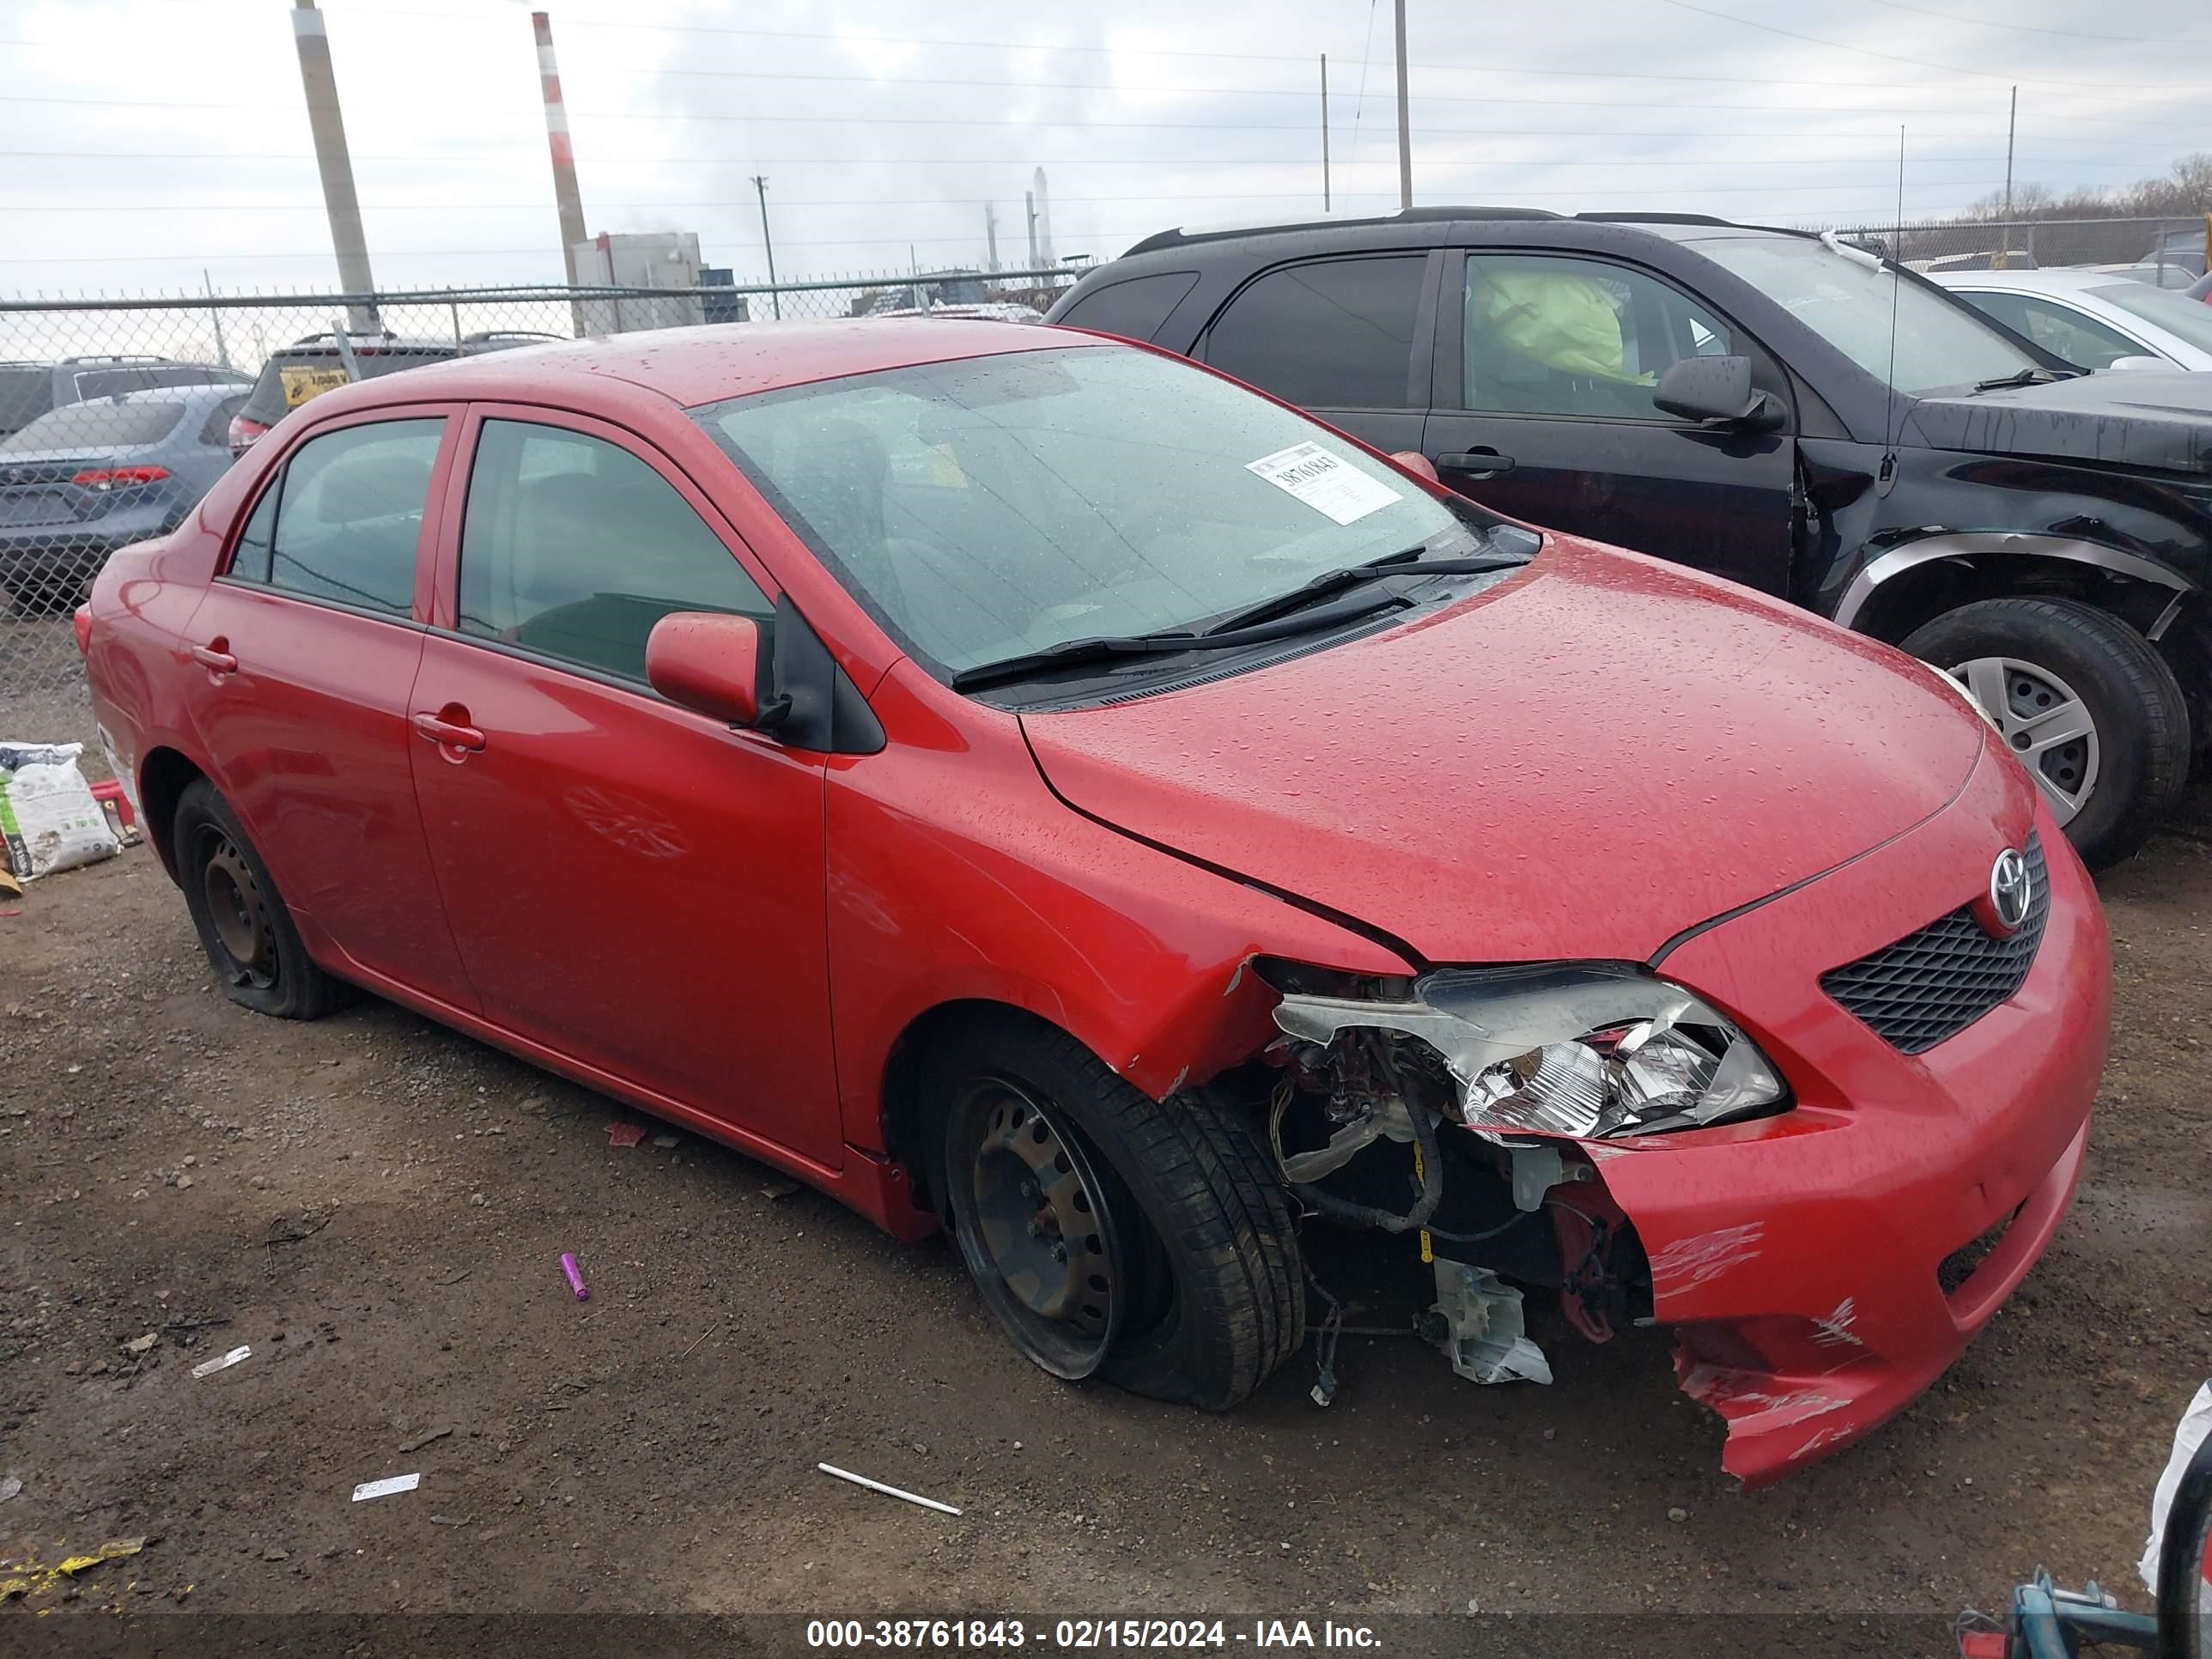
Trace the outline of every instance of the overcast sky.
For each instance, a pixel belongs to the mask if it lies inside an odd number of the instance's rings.
[[[1048,169],[1055,250],[1109,257],[1158,228],[1321,211],[1319,54],[1328,54],[1334,198],[1338,213],[1388,210],[1397,199],[1389,0],[1115,0],[1088,6],[821,0],[556,0],[551,15],[591,230],[696,229],[708,258],[754,281],[766,274],[750,174],[766,174],[779,272],[788,277],[981,262],[986,202],[997,205],[1002,260],[1024,258],[1023,195],[1035,166]],[[1543,0],[1522,5],[1408,0],[1415,200],[1701,211],[1765,222],[1880,222],[1894,214],[1898,126],[1906,128],[1906,214],[1917,218],[1961,206],[2002,186],[2008,86],[2020,83],[2019,179],[2063,187],[2130,181],[2212,140],[2212,16],[2200,0]],[[0,292],[170,289],[329,287],[336,283],[286,0],[0,0]],[[528,6],[503,0],[327,0],[325,9],[375,275],[382,287],[556,280],[562,269]]]

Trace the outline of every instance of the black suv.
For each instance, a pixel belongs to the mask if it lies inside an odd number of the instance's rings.
[[[1200,360],[1313,412],[1384,452],[1418,452],[1450,486],[1514,516],[1708,569],[1886,640],[1951,672],[2032,769],[2085,859],[2106,864],[2134,850],[2181,796],[2212,705],[2212,634],[2203,596],[2212,569],[2212,375],[2147,372],[2085,375],[1875,252],[1835,238],[1685,216],[1557,215],[1528,210],[1433,207],[1370,220],[1155,235],[1084,278],[1047,320],[1149,342]]]
[[[230,422],[228,441],[233,456],[241,455],[289,412],[320,393],[355,380],[373,379],[434,362],[556,340],[565,337],[528,331],[484,331],[453,338],[407,338],[380,331],[350,331],[343,336],[325,330],[270,351],[242,409]]]

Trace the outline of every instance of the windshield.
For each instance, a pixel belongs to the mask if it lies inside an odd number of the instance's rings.
[[[1698,249],[1787,310],[1872,376],[1890,379],[1893,301],[1895,307],[1895,388],[1915,396],[1940,388],[1967,386],[2047,368],[1962,303],[1914,283],[1899,283],[1892,268],[1875,269],[1810,239],[1773,236],[1700,241]]]
[[[2137,282],[2127,281],[2087,290],[2091,295],[2155,325],[2198,349],[2212,353],[2212,305]]]
[[[0,453],[21,453],[44,451],[103,449],[156,442],[176,429],[185,407],[179,401],[126,402],[115,400],[66,405],[39,417],[0,443]]]
[[[941,672],[956,672],[1085,639],[1189,628],[1290,592],[1316,574],[1431,543],[1437,551],[1476,550],[1486,521],[1471,508],[1464,518],[1418,485],[1305,418],[1186,363],[1136,349],[1091,346],[1014,353],[878,373],[727,401],[691,411],[832,570],[908,651]]]

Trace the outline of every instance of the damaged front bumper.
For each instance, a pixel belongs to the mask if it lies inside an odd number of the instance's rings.
[[[1439,1124],[1446,1155],[1480,1133],[1502,1167],[1497,1204],[1553,1212],[1564,1313],[1587,1336],[1611,1334],[1595,1297],[1577,1298],[1574,1262],[1609,1242],[1613,1262],[1632,1262],[1650,1302],[1632,1313],[1675,1329],[1680,1385],[1727,1423],[1724,1467],[1750,1486],[1768,1483],[1858,1437],[1908,1403],[1953,1362],[2048,1245],[2078,1181],[2108,1027],[2109,962],[2102,919],[2088,878],[2033,796],[2008,786],[1800,889],[1691,936],[1663,957],[1663,979],[1728,1016],[1790,1083],[1788,1109],[1699,1127],[1584,1137]],[[2051,857],[2049,916],[2032,966],[2016,994],[1923,1054],[1905,1054],[1828,998],[1818,975],[1894,942],[1898,919],[1948,913],[1962,854],[1984,871],[2003,822],[2021,836],[2031,809]],[[1535,1375],[1530,1365],[1498,1363],[1519,1333],[1516,1316],[1485,1352],[1471,1344],[1499,1286],[1480,1262],[1468,1270],[1459,1317],[1441,1261],[1438,1296],[1455,1369],[1480,1381]],[[1278,1023],[1310,1043],[1316,1009],[1338,1020],[1346,1002],[1290,994]],[[1430,1043],[1462,1091],[1474,1060],[1407,1026],[1401,1001],[1378,1028]],[[1405,1068],[1384,1053],[1372,1077],[1407,1094]],[[1402,1100],[1378,1132],[1404,1140]]]

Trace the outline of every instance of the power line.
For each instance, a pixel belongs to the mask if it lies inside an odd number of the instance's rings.
[[[1243,62],[1274,62],[1305,65],[1311,54],[1241,52],[871,34],[869,44],[969,50],[980,49]],[[1581,80],[1635,80],[1864,88],[1893,92],[1917,90],[1889,82],[1848,82],[1832,79],[1791,80],[1765,75],[1736,76],[1577,70],[1488,64],[1411,64],[1409,70],[1457,74],[1546,76]],[[1950,66],[1843,45],[1690,4],[1688,0],[1664,2],[1737,26],[1757,28],[1836,49],[1960,76],[2013,80],[2033,84],[2136,92],[2202,90],[2203,83],[2149,84],[2033,81],[2033,77]],[[563,14],[562,27],[638,33],[703,34],[850,44],[853,37],[832,32],[796,31],[575,17]],[[375,17],[411,16],[449,22],[503,22],[495,14],[379,7]],[[203,4],[204,0],[167,0],[173,4]],[[1395,68],[1395,59],[1376,60]]]
[[[1927,7],[1905,3],[1901,0],[1872,0],[1874,3],[1891,9],[1979,27],[2064,38],[2110,43],[2198,42],[2208,37],[2185,35],[2115,35],[2081,32],[2011,22],[1997,19],[1973,17]]]
[[[1701,6],[1690,0],[1662,0],[1664,3],[1691,13],[1786,38],[1878,59],[1935,70],[1948,74],[2029,84],[2120,91],[2191,91],[2198,89],[2195,85],[2165,85],[2154,87],[2134,82],[2114,83],[2044,79],[1999,70],[1974,70],[1849,45]]]

